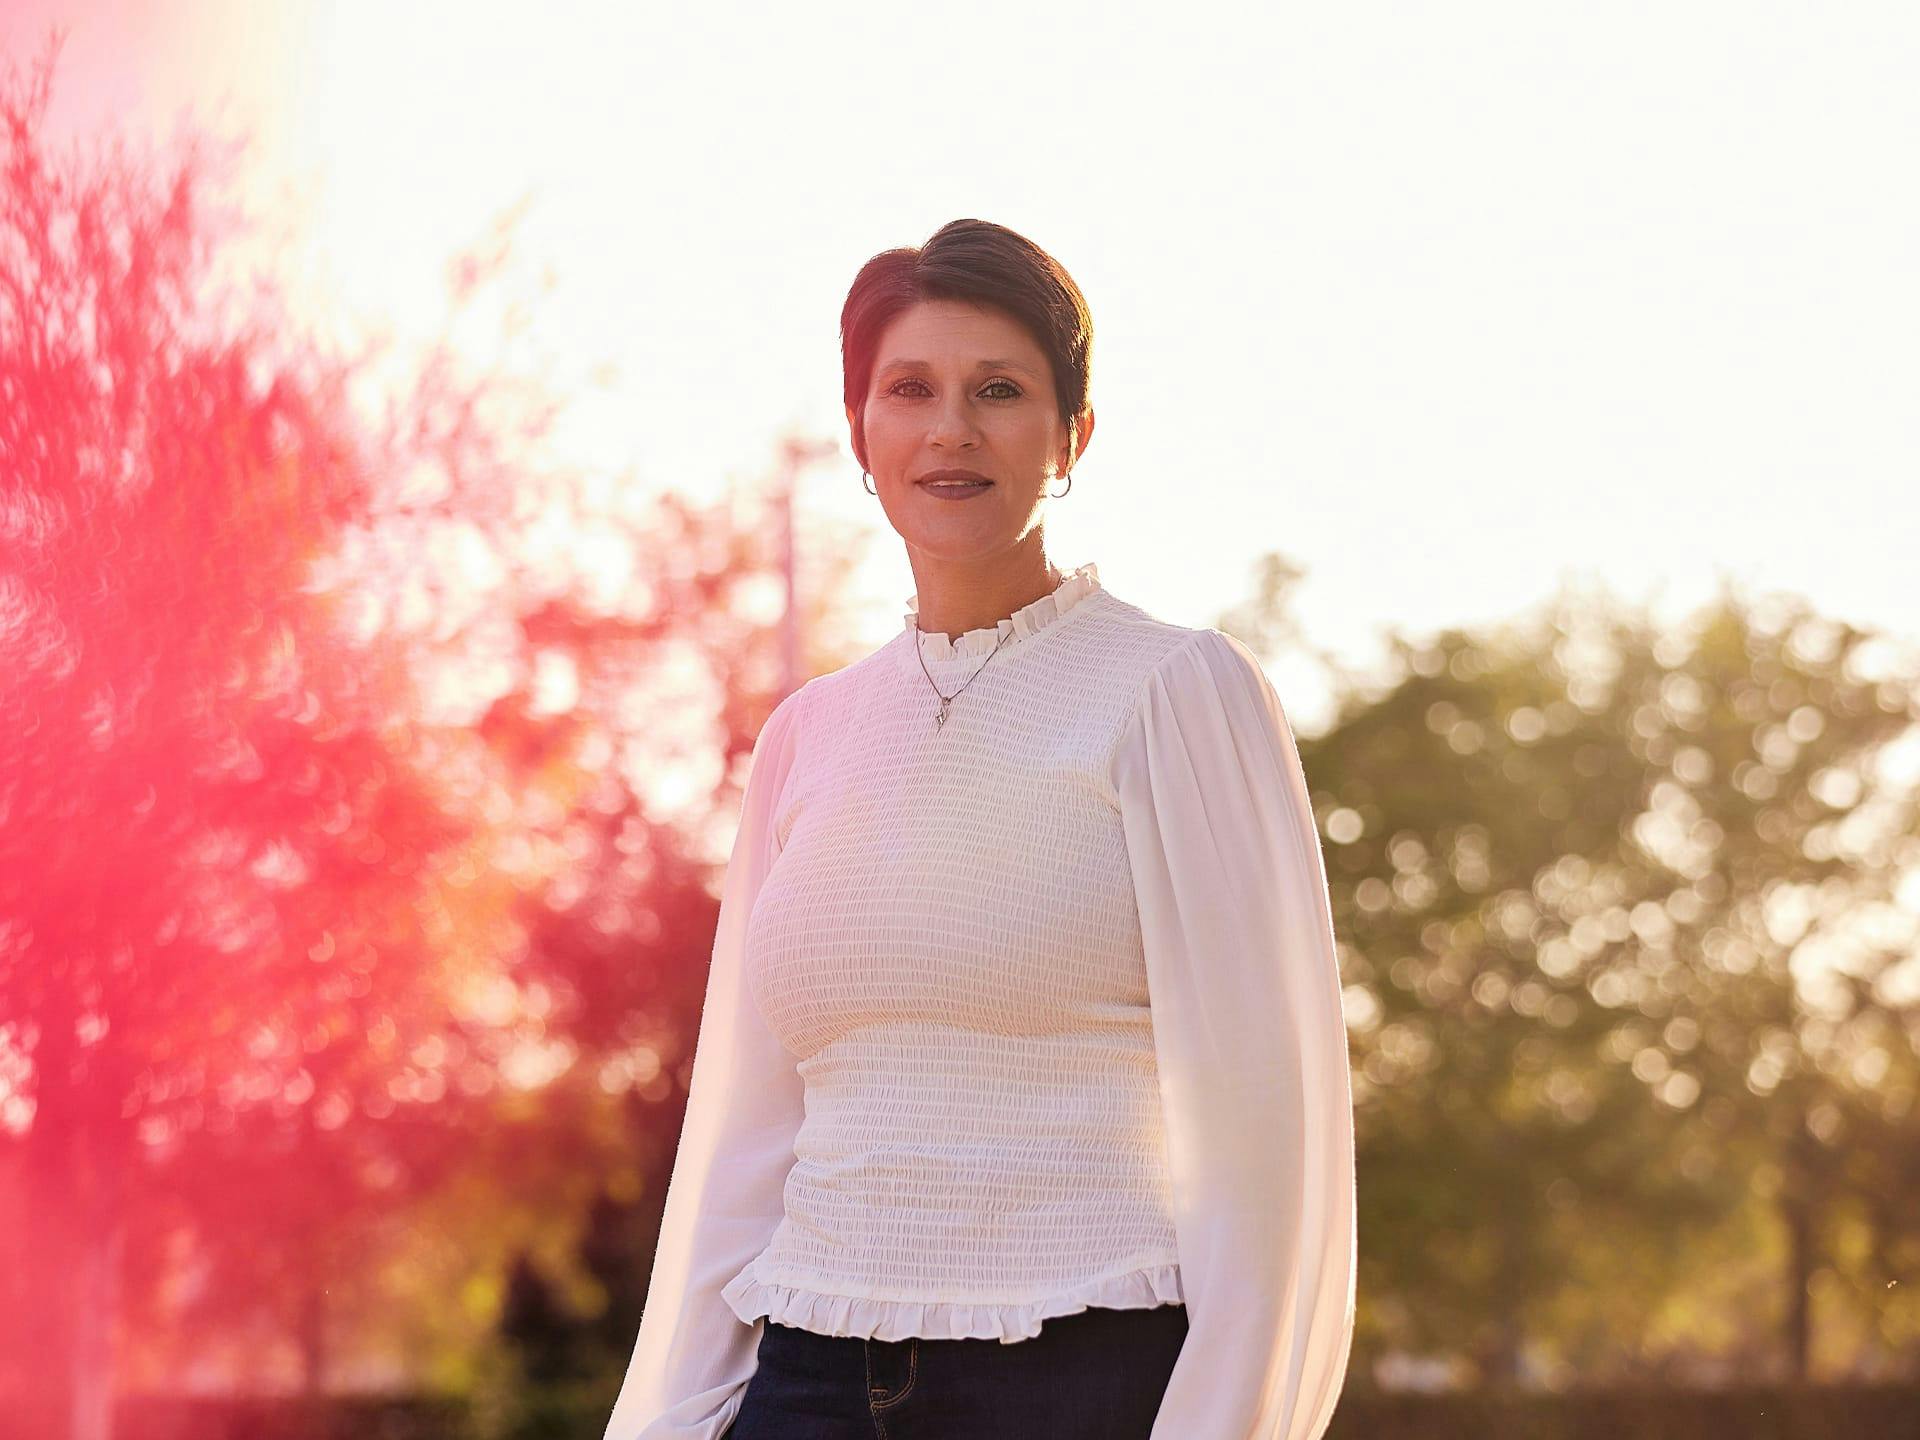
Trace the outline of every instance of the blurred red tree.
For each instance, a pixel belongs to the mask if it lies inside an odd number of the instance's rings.
[[[402,761],[406,678],[397,657],[344,639],[334,599],[309,585],[311,564],[372,494],[343,399],[345,372],[299,351],[266,296],[233,332],[210,323],[204,258],[223,221],[204,201],[208,156],[196,143],[164,178],[117,153],[56,164],[41,141],[53,67],[51,49],[23,87],[10,76],[0,113],[0,753],[0,1129],[0,1207],[0,1355],[10,1435],[106,1434],[117,1289],[129,1219],[152,1197],[154,1170],[246,1130],[267,1116],[294,1139],[354,1114],[353,1091],[384,1087],[416,1038],[414,1014],[437,1026],[430,909],[416,908],[428,859],[462,831]],[[260,1163],[244,1193],[205,1194],[206,1204],[325,1213],[340,1200],[310,1166]]]
[[[307,1388],[321,1387],[332,1349],[366,1334],[457,1335],[466,1316],[396,1317],[380,1271],[404,1267],[428,1309],[452,1310],[432,1284],[616,1195],[643,1249],[676,1131],[716,905],[694,830],[723,827],[746,756],[779,691],[773,632],[739,602],[776,562],[772,533],[668,498],[619,522],[639,580],[614,604],[530,557],[529,533],[557,515],[577,533],[605,525],[528,459],[550,410],[502,411],[499,384],[466,384],[443,348],[377,425],[357,419],[349,396],[360,362],[319,355],[268,288],[248,297],[244,324],[209,275],[230,221],[207,201],[212,158],[197,140],[164,177],[118,155],[55,163],[43,140],[52,60],[0,97],[6,144],[0,193],[0,954],[0,1394],[15,1435],[106,1435],[120,1357],[160,1389],[169,1365],[214,1358],[240,1376],[279,1371],[290,1339]],[[638,785],[714,744],[711,734],[662,734],[660,672],[683,676],[690,650],[709,664],[719,732],[712,811],[675,823],[649,807]],[[522,1040],[562,1057],[560,1072],[533,1085],[503,1076]],[[468,298],[503,256],[483,254],[453,267],[455,298]],[[480,594],[447,556],[479,553],[500,585]],[[606,1320],[614,1361],[632,1338],[624,1294]],[[854,554],[831,547],[818,607]],[[446,1261],[449,1249],[483,1236],[489,1252]]]

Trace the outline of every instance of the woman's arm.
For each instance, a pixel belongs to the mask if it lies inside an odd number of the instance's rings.
[[[721,1289],[765,1246],[784,1211],[783,1191],[803,1110],[803,1086],[791,1056],[768,1029],[744,981],[743,952],[748,918],[768,867],[777,853],[772,823],[792,758],[797,690],[776,706],[755,743],[739,826],[727,868],[683,1124],[673,1164],[645,1308],[630,1364],[604,1433],[607,1440],[717,1440],[734,1418],[756,1364],[760,1326],[743,1324],[723,1300]]]
[[[1354,1139],[1346,1033],[1325,872],[1304,773],[1280,702],[1256,658],[1237,639],[1206,629],[1161,661],[1146,681],[1112,762],[1142,930],[1172,1179],[1175,1229],[1190,1328],[1157,1416],[1153,1440],[1320,1440],[1342,1388],[1353,1333],[1357,1249]]]

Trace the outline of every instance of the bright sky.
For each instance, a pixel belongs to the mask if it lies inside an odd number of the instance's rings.
[[[703,492],[772,475],[779,435],[796,424],[842,450],[801,478],[802,510],[854,519],[874,532],[861,592],[873,645],[897,631],[912,572],[848,451],[839,396],[838,309],[860,263],[963,215],[1003,222],[1055,253],[1086,291],[1095,317],[1095,440],[1048,523],[1050,555],[1064,567],[1096,559],[1107,588],[1181,624],[1211,624],[1251,592],[1255,557],[1277,549],[1306,568],[1299,614],[1312,639],[1365,666],[1382,631],[1490,622],[1536,605],[1563,576],[1678,611],[1708,596],[1723,572],[1756,591],[1798,591],[1835,616],[1919,639],[1920,195],[1909,178],[1920,140],[1920,9],[1904,3],[1668,3],[1138,7],[989,0],[963,7],[523,6],[12,0],[0,19],[5,58],[19,64],[53,20],[71,27],[56,85],[56,121],[82,129],[115,120],[160,139],[181,111],[252,140],[249,203],[301,237],[301,299],[319,314],[428,334],[443,314],[443,262],[524,199],[521,259],[556,278],[532,320],[539,348],[574,376],[611,362],[614,388],[586,399],[563,441],[585,463]],[[1284,661],[1270,668],[1300,728],[1316,729],[1322,696]]]

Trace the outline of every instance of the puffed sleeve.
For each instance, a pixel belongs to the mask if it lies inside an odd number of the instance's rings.
[[[608,1440],[716,1440],[732,1422],[756,1365],[760,1325],[744,1325],[724,1301],[721,1290],[768,1242],[783,1213],[783,1191],[803,1110],[803,1086],[793,1059],[767,1027],[743,978],[743,950],[749,914],[777,849],[772,823],[792,758],[798,690],[783,700],[764,723],[752,754],[739,824],[725,874],[683,1125],[671,1171],[647,1297],[634,1350],[604,1434]]]
[[[1320,1440],[1343,1386],[1353,1333],[1357,1263],[1355,1150],[1347,1042],[1325,869],[1306,782],[1289,723],[1259,661],[1239,640],[1208,628],[1162,659],[1146,680],[1114,755],[1112,773],[1140,915],[1173,1198],[1173,1217],[1189,1329],[1152,1429],[1153,1440]]]

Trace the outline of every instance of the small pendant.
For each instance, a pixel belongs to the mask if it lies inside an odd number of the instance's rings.
[[[950,697],[943,697],[940,707],[936,715],[936,730],[942,727],[947,717]]]

